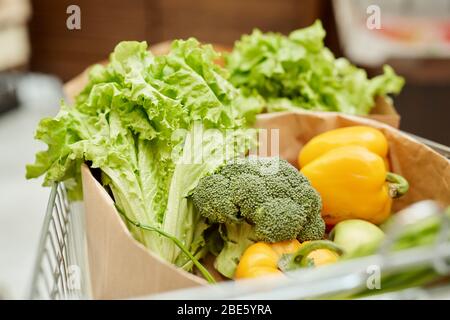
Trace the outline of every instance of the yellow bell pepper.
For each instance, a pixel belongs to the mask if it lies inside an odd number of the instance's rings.
[[[328,225],[333,225],[343,220],[350,219],[363,219],[378,225],[387,219],[391,212],[392,199],[400,196],[406,193],[409,187],[407,181],[402,177],[387,171],[382,157],[364,147],[355,145],[350,145],[332,149],[306,164],[301,170],[321,196],[323,205],[322,216]]]
[[[339,258],[339,254],[337,252],[327,249],[316,249],[309,253],[307,257],[312,260],[312,263],[316,266],[324,265],[336,262]],[[302,247],[303,246],[310,242],[311,241],[306,241],[302,243]]]
[[[283,254],[293,253],[298,250],[300,246],[300,242],[294,239],[290,241],[277,242],[272,244],[263,242],[258,242],[247,248],[241,258],[236,270],[235,277],[236,279],[260,277],[266,275],[282,275],[282,271],[278,270],[278,261]]]
[[[305,145],[299,155],[298,160],[299,166],[301,168],[330,150],[340,147],[350,145],[356,145],[364,147],[383,158],[386,165],[387,170],[389,170],[389,163],[387,158],[388,150],[388,142],[385,136],[380,130],[366,126],[351,126],[328,131],[316,136]]]
[[[307,241],[301,244],[295,239],[293,240],[280,242],[271,244],[263,242],[258,242],[248,247],[242,256],[236,270],[235,279],[252,278],[263,276],[275,275],[280,276],[286,271],[296,269],[300,267],[315,266],[323,265],[337,261],[339,254],[343,252],[334,244],[330,241],[325,240]]]

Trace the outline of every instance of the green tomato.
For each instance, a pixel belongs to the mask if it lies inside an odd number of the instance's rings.
[[[369,255],[375,252],[383,240],[385,235],[383,231],[377,226],[364,220],[356,219],[350,219],[338,223],[333,229],[330,234],[330,240],[331,240],[343,249],[345,256],[350,257]]]

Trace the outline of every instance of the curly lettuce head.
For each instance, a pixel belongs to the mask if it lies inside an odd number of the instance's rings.
[[[35,137],[48,145],[48,149],[37,153],[35,163],[27,166],[26,178],[35,178],[44,174],[44,186],[63,181],[66,185],[71,199],[82,198],[80,167],[82,163],[88,163],[91,168],[99,168],[101,172],[101,182],[111,191],[116,205],[130,218],[140,223],[156,227],[177,238],[187,247],[195,246],[193,255],[203,246],[202,233],[206,226],[186,198],[200,178],[212,171],[234,153],[224,153],[224,148],[233,149],[236,154],[243,153],[252,139],[243,130],[246,121],[255,113],[249,105],[257,106],[257,100],[244,98],[241,94],[225,77],[225,71],[214,63],[217,55],[211,46],[202,46],[194,39],[174,41],[168,55],[154,57],[148,50],[146,42],[122,42],[117,45],[106,66],[97,65],[90,69],[88,84],[77,97],[73,106],[62,105],[60,112],[53,118],[41,119]],[[129,226],[135,237],[154,252],[170,262],[176,262],[182,265],[186,262],[174,244],[155,233],[147,232]],[[209,131],[213,129],[220,133],[231,131],[224,140]],[[203,155],[202,161],[190,161],[190,156]],[[195,132],[202,132],[199,139]]]
[[[229,80],[236,86],[243,89],[248,96],[262,96],[266,101],[268,112],[277,111],[294,110],[298,108],[322,111],[333,111],[361,115],[368,114],[375,103],[375,97],[399,93],[404,83],[404,79],[396,75],[392,68],[384,65],[384,73],[369,80],[365,71],[353,65],[344,58],[335,58],[329,49],[324,46],[325,31],[320,21],[316,21],[312,26],[294,31],[287,36],[277,33],[264,33],[255,29],[252,34],[243,36],[240,41],[236,42],[234,49],[226,58],[226,66],[230,74]]]

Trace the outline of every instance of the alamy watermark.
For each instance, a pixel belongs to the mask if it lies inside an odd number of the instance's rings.
[[[67,29],[72,30],[81,30],[81,8],[77,5],[70,5],[65,9],[68,16],[66,20],[66,25]],[[366,10],[366,14],[369,15],[366,20],[366,25],[368,29],[372,30],[377,29],[381,29],[381,8],[377,5],[369,5]]]
[[[81,290],[81,270],[79,266],[75,265],[69,265],[67,271],[67,286],[69,290]]]
[[[222,130],[216,129],[206,129],[202,124],[196,123],[191,130],[181,129],[175,130],[172,135],[171,140],[173,147],[171,158],[175,164],[191,165],[209,163],[215,163],[220,164],[225,160],[229,161],[233,160],[235,161],[248,156],[254,159],[259,158],[273,157],[280,158],[280,136],[279,129],[275,128],[271,129],[253,129],[255,128]],[[263,174],[273,174],[277,172],[278,168],[278,162],[274,162],[277,166],[263,167]]]
[[[66,12],[68,16],[66,20],[66,25],[67,29],[72,30],[80,30],[81,28],[81,10],[79,6],[77,5],[69,5],[66,10]]]
[[[366,272],[368,275],[366,282],[366,285],[367,289],[372,290],[377,290],[381,289],[381,269],[379,265],[371,265],[367,267]]]
[[[380,29],[381,29],[381,10],[379,6],[377,5],[369,5],[366,10],[366,13],[370,16],[368,16],[366,21],[366,25],[369,30]]]

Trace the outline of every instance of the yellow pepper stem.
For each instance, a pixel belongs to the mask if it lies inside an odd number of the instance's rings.
[[[388,182],[389,190],[389,196],[392,198],[398,198],[406,194],[409,188],[409,184],[407,180],[403,177],[397,174],[391,173],[393,172],[388,172],[386,175],[386,181]]]
[[[340,255],[343,253],[343,250],[337,245],[333,242],[328,240],[315,240],[302,245],[300,249],[296,252],[292,254],[283,254],[279,260],[278,265],[279,269],[285,272],[294,270],[299,268],[308,267],[314,263],[307,257],[311,252],[320,249],[326,249],[335,252]]]

